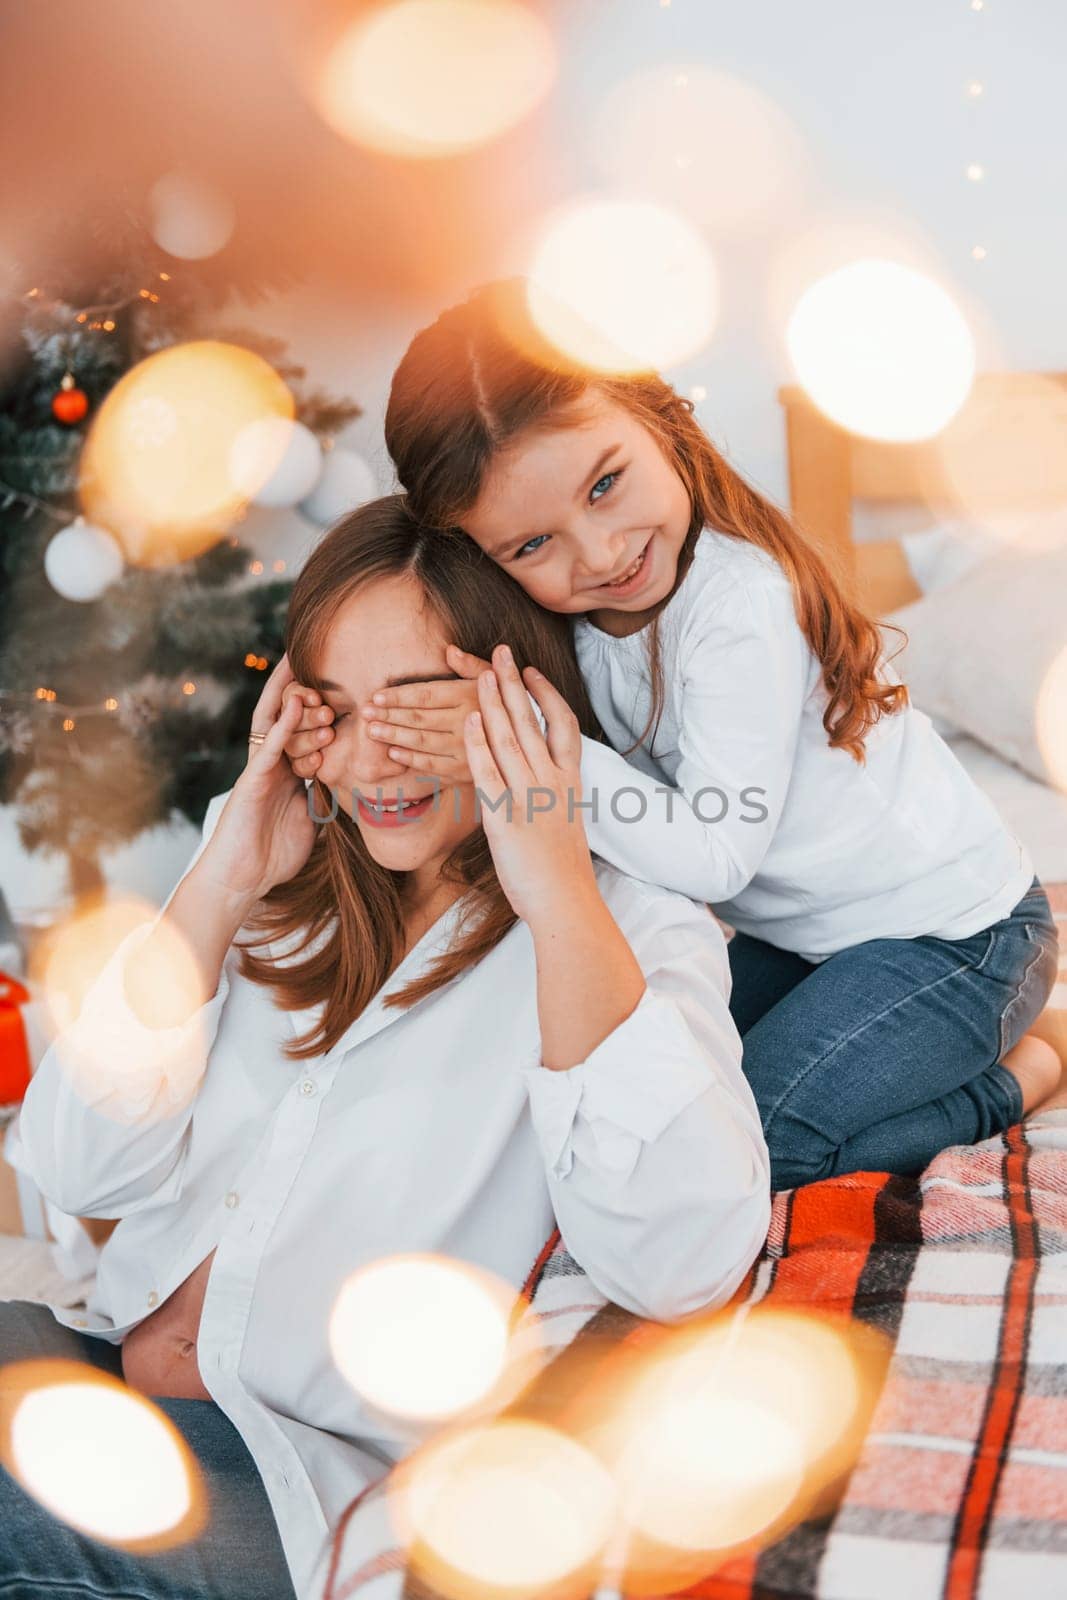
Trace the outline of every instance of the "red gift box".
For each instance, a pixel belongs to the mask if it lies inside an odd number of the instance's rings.
[[[21,1008],[30,1001],[30,993],[18,980],[0,971],[0,1104],[9,1104],[21,1101],[30,1080],[30,1057]]]

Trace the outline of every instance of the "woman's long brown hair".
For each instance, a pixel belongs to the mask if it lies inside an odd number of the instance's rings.
[[[341,605],[379,580],[410,576],[450,641],[486,660],[500,640],[509,643],[518,669],[535,664],[568,701],[585,735],[604,738],[586,696],[567,619],[545,612],[467,537],[442,538],[413,519],[403,496],[393,495],[365,504],[333,525],[312,553],[293,586],[288,611],[286,649],[297,682],[320,688],[319,664],[323,645]],[[383,867],[368,853],[357,824],[332,803],[327,787],[316,779],[311,792],[317,817],[332,819],[319,825],[308,862],[293,879],[270,890],[246,925],[256,937],[239,944],[241,975],[274,989],[278,1005],[295,1012],[323,1003],[319,1024],[283,1047],[289,1059],[300,1060],[327,1051],[379,991],[401,959],[405,946],[403,889],[408,874]],[[445,860],[441,876],[467,891],[453,944],[419,977],[384,998],[383,1004],[406,1008],[461,975],[499,942],[518,919],[499,883],[485,832],[479,825]],[[297,956],[324,934],[321,945],[295,965],[250,953],[256,944],[298,936],[286,955]]]
[[[697,539],[706,526],[770,552],[791,580],[798,623],[820,663],[828,699],[822,719],[830,747],[843,747],[863,766],[865,734],[882,715],[897,712],[908,704],[907,688],[878,676],[884,645],[877,624],[846,596],[842,581],[786,514],[747,483],[713,445],[693,415],[694,405],[653,372],[607,377],[564,359],[538,332],[527,309],[526,280],[516,278],[485,284],[414,337],[394,375],[385,421],[386,444],[415,514],[426,524],[454,534],[478,498],[493,457],[529,429],[562,427],[593,389],[627,411],[653,434],[688,490],[693,515],[680,552],[674,593],[689,568]],[[648,634],[653,707],[645,728],[625,754],[641,743],[660,716],[665,695],[658,619],[670,595],[656,609]]]

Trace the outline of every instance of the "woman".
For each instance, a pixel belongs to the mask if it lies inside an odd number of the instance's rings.
[[[328,1341],[329,1317],[345,1279],[366,1262],[402,1251],[431,1251],[479,1264],[518,1288],[557,1222],[570,1251],[605,1295],[637,1313],[668,1322],[710,1307],[732,1294],[762,1244],[769,1216],[769,1161],[727,1003],[728,967],[722,934],[703,906],[593,860],[575,816],[581,731],[596,733],[565,636],[471,545],[426,534],[395,496],[361,508],[330,530],[293,587],[286,657],[268,681],[255,715],[249,763],[231,792],[212,801],[195,858],[156,922],[126,938],[96,982],[76,1023],[47,1052],[31,1082],[10,1156],[63,1211],[121,1220],[105,1247],[87,1317],[19,1304],[0,1308],[0,1361],[47,1352],[101,1363],[159,1400],[187,1437],[208,1480],[217,1514],[197,1546],[136,1560],[71,1532],[4,1480],[6,1538],[0,1577],[37,1572],[110,1595],[300,1595],[344,1504],[408,1450],[408,1438],[363,1405],[337,1372]],[[467,739],[470,779],[431,788],[390,760],[349,711],[377,684],[445,677],[447,641],[484,654],[503,632],[522,667],[536,660],[548,671],[535,692],[547,733],[530,720],[525,690],[484,679]],[[331,699],[337,732],[310,793],[283,754],[302,711],[299,696],[281,697],[294,675]],[[195,952],[197,994],[182,997],[166,986],[175,934]]]

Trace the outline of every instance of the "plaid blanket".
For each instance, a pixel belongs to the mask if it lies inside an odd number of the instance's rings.
[[[776,1195],[768,1241],[732,1306],[808,1308],[885,1335],[893,1352],[864,1436],[830,1503],[770,1542],[730,1553],[688,1587],[663,1590],[713,1600],[1015,1600],[1062,1600],[1067,1594],[1067,1110],[1045,1111],[985,1143],[943,1151],[917,1179],[858,1172]],[[540,1344],[540,1370],[502,1414],[556,1417],[591,1369],[647,1339],[653,1326],[606,1302],[566,1251],[558,1232],[547,1242],[524,1287],[511,1345],[519,1355]],[[390,1502],[399,1466],[353,1500],[338,1524],[315,1600],[439,1600],[410,1561]],[[602,1573],[596,1600],[619,1600],[623,1591]],[[1067,892],[1057,891],[1052,905],[1067,922]],[[1063,974],[1053,1005],[1067,1005]]]

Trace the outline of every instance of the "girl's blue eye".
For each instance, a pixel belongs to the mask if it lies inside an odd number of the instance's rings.
[[[621,477],[623,469],[618,469],[604,475],[593,487],[591,493],[595,495],[595,491],[602,484],[612,480],[611,488],[614,484],[614,481]],[[598,500],[604,497],[601,495],[596,497]]]
[[[591,491],[591,496],[595,497],[592,503],[598,503],[610,490],[621,476],[625,469],[620,468],[607,473],[594,484]],[[548,535],[535,536],[515,552],[515,559],[521,558],[526,551],[531,547],[539,548],[539,541],[546,539]],[[596,491],[603,483],[608,485],[603,494],[596,495]]]

